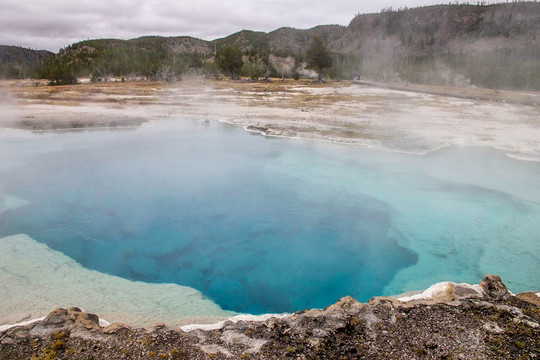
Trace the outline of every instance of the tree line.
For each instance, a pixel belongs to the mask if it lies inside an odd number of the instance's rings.
[[[71,45],[63,49],[57,54],[43,54],[40,61],[31,61],[19,54],[9,61],[0,53],[0,78],[46,78],[51,85],[76,84],[78,77],[89,77],[94,81],[102,81],[111,77],[125,78],[142,77],[153,80],[173,81],[184,76],[217,76],[221,74],[234,78],[242,76],[254,79],[314,77],[316,71],[318,79],[349,79],[356,73],[365,78],[373,79],[456,86],[476,86],[499,89],[517,89],[540,90],[540,51],[539,47],[514,44],[512,48],[500,48],[478,51],[458,47],[445,49],[433,43],[431,35],[437,32],[439,25],[433,20],[422,29],[426,39],[416,40],[397,31],[400,44],[390,53],[371,51],[364,48],[347,52],[329,51],[329,45],[322,37],[312,36],[306,49],[295,52],[275,51],[262,43],[256,47],[251,45],[243,47],[225,42],[217,42],[213,52],[209,48],[188,52],[176,53],[164,45],[165,38],[143,38],[129,41],[115,40],[90,40]]]
[[[335,76],[336,72],[331,70],[334,55],[329,52],[326,44],[320,37],[314,36],[307,52],[295,54],[292,66],[281,64],[276,59],[280,58],[263,46],[257,51],[252,47],[243,51],[239,46],[225,44],[214,52],[199,51],[176,53],[163,46],[159,39],[147,39],[144,45],[127,43],[120,40],[90,40],[71,45],[63,49],[57,54],[46,57],[36,64],[18,64],[16,68],[0,67],[0,76],[7,78],[37,78],[48,79],[50,85],[61,85],[76,84],[79,77],[88,77],[95,82],[103,81],[111,77],[119,77],[123,79],[129,79],[133,77],[144,77],[150,80],[174,81],[185,75],[196,75],[217,76],[221,73],[234,79],[242,76],[254,79],[276,77],[293,77],[297,79],[301,76],[300,72],[308,68],[317,72],[319,80],[323,80],[323,70],[325,76]]]

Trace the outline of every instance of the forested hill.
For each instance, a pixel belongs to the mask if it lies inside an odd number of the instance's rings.
[[[268,33],[245,30],[214,41],[206,41],[189,37],[145,37],[129,40],[102,39],[79,42],[63,49],[41,67],[35,65],[44,63],[43,58],[34,57],[33,67],[28,70],[27,61],[22,76],[45,76],[59,67],[67,67],[78,76],[105,75],[127,76],[133,74],[150,76],[166,65],[177,75],[191,72],[210,73],[217,71],[211,59],[215,51],[224,46],[234,44],[240,46],[245,55],[244,75],[257,73],[257,65],[264,56],[270,54],[275,66],[275,72],[290,76],[302,68],[306,50],[311,38],[315,35],[322,37],[334,55],[334,65],[327,73],[332,78],[349,78],[351,74],[358,73],[365,77],[463,86],[468,84],[496,88],[531,89],[540,90],[540,2],[518,2],[491,5],[441,5],[407,9],[385,9],[381,13],[357,15],[348,26],[324,25],[305,30],[282,28]],[[18,76],[12,71],[6,73],[5,59],[0,57],[4,71],[0,76]]]
[[[0,45],[0,77],[13,78],[22,78],[33,77],[36,72],[36,68],[48,58],[52,57],[54,54],[51,52],[43,50],[35,50],[14,46]]]

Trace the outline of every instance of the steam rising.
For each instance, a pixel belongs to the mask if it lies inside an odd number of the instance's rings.
[[[16,102],[13,97],[9,92],[0,91],[0,127],[10,127],[14,126],[16,122],[20,119],[20,114],[19,114]]]

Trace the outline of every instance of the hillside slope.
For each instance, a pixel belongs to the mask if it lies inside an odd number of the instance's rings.
[[[0,45],[0,78],[19,78],[36,77],[36,70],[41,63],[46,59],[55,55],[51,52],[43,50],[33,50],[15,46]]]
[[[460,80],[487,87],[498,87],[540,89],[540,3],[530,2],[521,2],[486,6],[464,5],[442,5],[395,11],[387,11],[379,14],[359,15],[352,20],[341,40],[330,44],[334,52],[358,55],[364,72],[374,76],[386,72],[397,72],[405,80],[426,83],[443,83],[449,85],[458,84]]]

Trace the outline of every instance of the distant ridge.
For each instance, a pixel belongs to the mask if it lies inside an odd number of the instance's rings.
[[[147,76],[164,64],[172,67],[177,74],[185,72],[191,67],[193,52],[209,60],[215,50],[227,45],[237,45],[250,57],[259,58],[265,53],[280,57],[296,58],[296,66],[304,60],[305,51],[311,38],[316,35],[324,39],[336,57],[334,68],[329,71],[330,77],[347,78],[356,72],[365,77],[462,86],[472,84],[486,87],[540,90],[540,2],[519,2],[488,5],[439,5],[395,10],[387,9],[380,13],[356,15],[348,26],[322,25],[303,30],[285,27],[267,33],[244,30],[213,41],[207,41],[185,36],[173,37],[147,36],[131,40],[101,39],[78,42],[63,49],[55,56],[57,60],[70,65],[77,76],[90,76],[97,69],[118,76],[134,72]],[[0,58],[1,69],[5,69],[7,62],[11,66],[31,66],[43,61],[44,55],[26,56],[24,61],[12,54],[23,48],[11,47]],[[0,76],[11,76],[3,71]]]
[[[44,50],[34,50],[16,46],[0,45],[0,77],[2,76],[8,78],[21,78],[32,77],[32,73],[31,69],[39,65],[46,59],[53,56],[54,53]]]

